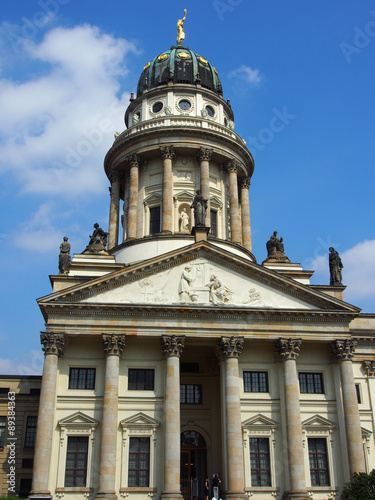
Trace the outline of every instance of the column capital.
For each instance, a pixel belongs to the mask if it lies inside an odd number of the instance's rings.
[[[242,350],[244,342],[244,337],[235,337],[221,337],[219,343],[219,348],[221,356],[225,359],[232,358],[238,358]]]
[[[169,357],[174,356],[180,358],[184,347],[185,340],[185,336],[167,335],[162,335],[161,340],[162,350],[165,357]]]
[[[251,181],[249,177],[248,178],[242,179],[240,181],[240,185],[241,189],[249,189],[250,187]]]
[[[52,354],[60,357],[63,355],[63,351],[66,345],[66,338],[64,334],[51,333],[41,332],[40,338],[43,345],[42,349],[45,356]]]
[[[206,161],[210,161],[212,156],[213,149],[201,147],[197,155],[197,158],[199,162]]]
[[[139,155],[135,154],[133,154],[126,157],[126,160],[131,167],[134,167],[139,168],[141,165],[143,160],[142,159]]]
[[[163,159],[167,159],[174,160],[175,156],[174,147],[173,145],[169,145],[165,146],[162,146],[160,147],[161,155]]]
[[[122,174],[118,169],[111,169],[109,176],[109,179],[111,183],[112,184],[117,181],[120,181]]]
[[[366,377],[375,377],[375,360],[365,360],[364,362],[363,360],[363,365],[362,365],[366,375],[368,376]]]
[[[355,346],[356,348],[358,342],[350,339],[343,340],[336,340],[332,342],[331,347],[331,353],[333,358],[337,361],[351,361],[354,356],[355,350]]]
[[[106,334],[102,334],[103,348],[106,356],[113,355],[121,356],[125,347],[125,343],[126,335]]]
[[[233,159],[226,162],[225,167],[228,173],[234,172],[237,173],[239,172],[240,163],[236,160]]]
[[[275,343],[275,350],[279,355],[283,361],[291,359],[295,360],[299,355],[300,350],[302,342],[302,339],[289,339],[279,338]]]

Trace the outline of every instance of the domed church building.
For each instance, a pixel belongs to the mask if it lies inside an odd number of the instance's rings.
[[[344,302],[339,255],[333,253],[331,285],[310,285],[312,273],[287,258],[282,240],[275,231],[267,244],[267,258],[259,263],[252,253],[249,189],[255,161],[243,140],[234,130],[234,115],[229,100],[225,100],[217,70],[204,56],[184,45],[183,19],[179,20],[177,44],[159,54],[145,66],[125,114],[126,129],[117,135],[105,158],[104,169],[110,183],[109,229],[95,225],[86,249],[70,258],[67,238],[61,246],[60,273],[51,277],[53,292],[37,300],[46,323],[41,338],[45,358],[40,399],[31,499],[203,500],[206,496],[231,500],[299,500],[336,498],[354,473],[368,471],[375,467],[374,428],[375,387],[375,315],[361,314],[359,308]]]

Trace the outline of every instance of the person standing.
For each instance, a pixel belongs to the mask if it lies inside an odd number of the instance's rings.
[[[209,500],[210,485],[209,478],[210,477],[206,476],[204,485],[205,495],[205,500]]]
[[[221,481],[218,475],[219,474],[215,474],[212,480],[213,493],[213,497],[217,500],[219,500],[220,496],[220,487]]]

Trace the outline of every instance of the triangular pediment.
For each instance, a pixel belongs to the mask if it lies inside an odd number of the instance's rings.
[[[136,414],[121,421],[120,424],[123,428],[157,428],[160,424],[160,422],[156,420],[141,412]]]
[[[274,429],[274,428],[278,427],[279,423],[261,414],[258,414],[243,422],[242,425],[243,428],[251,428],[255,427],[260,428],[270,428]]]
[[[121,307],[150,305],[163,307],[218,308],[258,311],[288,311],[323,312],[332,311],[351,314],[360,312],[357,308],[320,292],[238,255],[234,254],[206,241],[202,241],[174,251],[123,268],[39,299],[39,304],[58,303],[88,305],[105,308],[111,306]]]
[[[316,429],[332,429],[337,426],[336,425],[335,423],[317,414],[312,417],[309,418],[302,422],[302,428],[311,430]]]
[[[73,414],[63,418],[58,422],[61,427],[82,427],[86,426],[90,427],[94,427],[98,425],[99,421],[79,411]]]

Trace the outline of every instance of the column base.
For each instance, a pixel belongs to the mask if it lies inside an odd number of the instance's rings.
[[[291,491],[284,492],[282,499],[283,500],[311,500],[311,498],[307,491],[308,490],[289,490]]]
[[[51,500],[52,498],[52,496],[50,492],[44,493],[35,492],[30,492],[29,497],[27,498],[34,500]]]
[[[172,492],[165,492],[161,493],[160,498],[162,500],[184,500],[182,495],[180,491],[174,493]]]
[[[112,492],[100,492],[100,491],[96,494],[95,499],[98,500],[117,500],[118,497],[117,496],[114,491]]]
[[[226,500],[248,500],[248,496],[243,492],[231,492],[229,491],[225,493],[224,492],[223,496],[225,499]],[[218,498],[217,500],[219,500]]]

